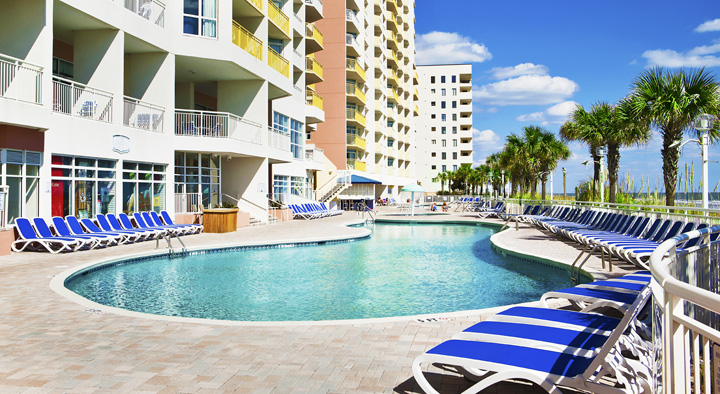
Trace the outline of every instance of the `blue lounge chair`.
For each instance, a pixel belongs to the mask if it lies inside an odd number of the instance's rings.
[[[29,219],[25,218],[16,218],[15,221],[16,228],[20,239],[14,241],[11,245],[11,249],[16,252],[21,252],[25,250],[45,250],[53,254],[59,253],[65,251],[71,252],[77,250],[81,247],[86,244],[84,240],[80,240],[76,238],[55,237],[51,235],[47,237],[38,235],[33,225]]]
[[[137,212],[133,213],[133,218],[137,227],[143,229],[160,231],[162,235],[168,236],[173,234],[177,235],[181,234],[182,231],[175,228],[163,227],[151,226],[147,224],[141,214]],[[118,216],[123,224],[125,225],[126,220],[123,220],[123,217],[127,218],[127,222],[132,223],[127,215],[121,212]]]
[[[52,225],[55,231],[59,236],[68,237],[75,237],[95,242],[87,244],[91,249],[102,246],[109,246],[112,244],[116,243],[115,237],[84,234],[74,234],[70,229],[62,217],[52,217]]]
[[[194,234],[199,230],[194,226],[178,224],[167,224],[163,222],[157,212],[153,211],[148,211],[150,212],[143,213],[143,217],[146,223],[152,226],[165,226],[175,228],[181,230],[183,235]]]
[[[163,222],[167,225],[173,225],[175,224],[167,211],[161,211],[160,214],[162,216]],[[204,227],[203,225],[197,224],[186,224],[186,226],[191,226],[195,228],[196,229],[195,233],[200,233],[203,231]]]
[[[173,225],[155,224],[153,219],[148,212],[144,212],[140,213],[133,213],[137,223],[139,215],[148,228],[154,228],[167,229],[171,233],[177,235],[184,235],[193,230],[185,226]]]
[[[621,278],[596,281],[590,283],[555,291],[548,292],[543,295],[540,300],[543,307],[548,307],[547,301],[551,299],[564,299],[569,301],[584,312],[594,310],[603,307],[610,307],[618,310],[623,313],[634,303],[640,293],[648,287],[651,277],[649,273],[645,274],[634,273],[630,275],[632,280],[628,281]]]
[[[107,235],[116,237],[118,244],[123,244],[129,242],[136,242],[141,238],[140,234],[125,232],[121,233],[104,231],[97,226],[90,218],[83,218],[79,220],[73,216],[66,217],[66,221],[71,228],[72,229],[80,225],[83,228],[89,233],[101,235]]]
[[[105,215],[99,214],[96,217],[97,223],[102,230],[108,232],[112,232],[126,235],[135,241],[145,240],[149,238],[152,234],[150,232],[133,230],[129,230],[123,229],[119,222],[115,219],[117,223],[117,229],[113,226],[111,224],[108,218]]]
[[[91,231],[86,229],[75,216],[69,215],[65,217],[65,221],[72,232],[77,235],[86,235],[104,237],[108,237],[111,239],[110,244],[118,244],[126,242],[128,238],[124,235],[116,233],[112,233],[104,232],[99,229],[95,226],[98,231]],[[86,219],[91,222],[87,217]]]
[[[117,217],[113,214],[107,214],[106,217],[113,228],[121,230],[130,230],[138,232],[143,232],[148,235],[145,239],[154,239],[160,236],[165,233],[164,231],[149,229],[138,228],[134,226],[127,215],[123,213],[119,213]]]
[[[68,239],[76,239],[82,244],[78,249],[85,247],[92,249],[100,245],[100,240],[90,237],[76,236],[69,234],[64,235],[56,230],[57,236]],[[50,227],[47,223],[43,218],[35,217],[32,221],[35,229],[39,235],[46,238],[54,236]]]

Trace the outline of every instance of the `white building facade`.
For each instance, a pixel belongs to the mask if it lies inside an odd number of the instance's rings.
[[[419,99],[417,104],[419,108],[419,114],[416,118],[417,131],[416,176],[427,192],[434,193],[442,189],[437,175],[446,171],[455,171],[463,165],[473,165],[472,124],[472,67],[469,63],[458,65],[437,65],[417,66]]]
[[[110,213],[167,210],[174,213],[197,213],[201,207],[235,205],[262,221],[267,221],[269,197],[275,175],[287,177],[288,185],[297,185],[297,194],[311,191],[313,172],[322,169],[323,153],[305,144],[306,132],[324,119],[324,111],[306,97],[306,52],[321,51],[312,23],[322,18],[322,4],[317,0],[187,0],[162,3],[156,0],[28,0],[5,4],[0,17],[0,184],[9,186],[7,218],[66,216],[93,217],[99,213]]]

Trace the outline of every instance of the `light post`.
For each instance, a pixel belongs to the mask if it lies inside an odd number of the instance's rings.
[[[607,154],[607,147],[601,146],[596,149],[596,154],[599,158],[600,169],[599,180],[600,186],[599,184],[600,190],[600,202],[604,204],[604,163],[603,159]]]
[[[502,182],[502,195],[504,199],[506,196],[506,192],[505,175],[505,170],[501,170]]]
[[[566,199],[566,179],[567,171],[565,167],[562,167],[563,179],[563,198]]]
[[[553,187],[553,172],[551,171],[549,175],[550,177],[550,201],[553,201],[554,196]]]
[[[707,149],[709,141],[709,136],[708,132],[714,127],[715,116],[708,114],[700,114],[695,118],[694,125],[695,129],[702,134],[700,139],[700,143],[702,152],[702,159],[703,167],[702,165],[703,176],[702,180],[703,184],[703,195],[702,199],[703,209],[709,209],[709,196],[708,189],[709,191],[708,178],[708,154]],[[707,210],[704,215],[708,215]]]

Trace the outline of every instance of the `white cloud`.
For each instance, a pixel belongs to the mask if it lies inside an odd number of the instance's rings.
[[[488,129],[480,131],[474,128],[472,129],[473,141],[482,144],[495,144],[501,138],[492,130]]]
[[[562,77],[553,77],[546,75],[524,75],[520,76],[473,88],[473,96],[476,100],[493,105],[545,105],[557,103],[565,100],[571,97],[579,88],[577,84],[572,80]]]
[[[521,115],[515,118],[517,121],[524,122],[537,122],[544,126],[552,124],[561,124],[565,122],[570,113],[576,109],[578,103],[574,101],[564,101],[548,108],[544,111]]]
[[[498,108],[494,107],[483,108],[481,107],[473,106],[473,112],[476,113],[496,113],[498,112]]]
[[[547,75],[549,70],[545,65],[536,65],[532,63],[523,63],[515,66],[507,67],[496,67],[490,70],[490,72],[494,78],[500,80],[526,75]]]
[[[715,67],[720,66],[720,57],[715,54],[720,54],[720,41],[715,40],[712,45],[700,46],[694,48],[684,53],[678,52],[674,50],[664,49],[649,50],[644,52],[642,56],[647,59],[647,66],[661,66],[673,68],[688,67]]]
[[[705,32],[720,31],[720,18],[717,19],[709,21],[707,21],[698,26],[695,30],[697,32]]]
[[[492,55],[487,47],[483,44],[478,44],[470,38],[454,33],[435,31],[418,36],[416,40],[416,63],[421,65],[424,64],[447,64],[483,62],[492,58]]]

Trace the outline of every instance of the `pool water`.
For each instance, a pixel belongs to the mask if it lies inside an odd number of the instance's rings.
[[[373,318],[449,312],[485,308],[537,300],[544,292],[570,286],[569,274],[565,270],[524,261],[503,259],[492,250],[489,238],[496,230],[484,226],[435,224],[375,224],[370,226],[373,231],[372,237],[355,241],[320,245],[225,251],[170,258],[166,256],[132,263],[109,266],[75,275],[66,282],[67,288],[97,303],[135,311],[162,315],[242,321],[307,321]]]

